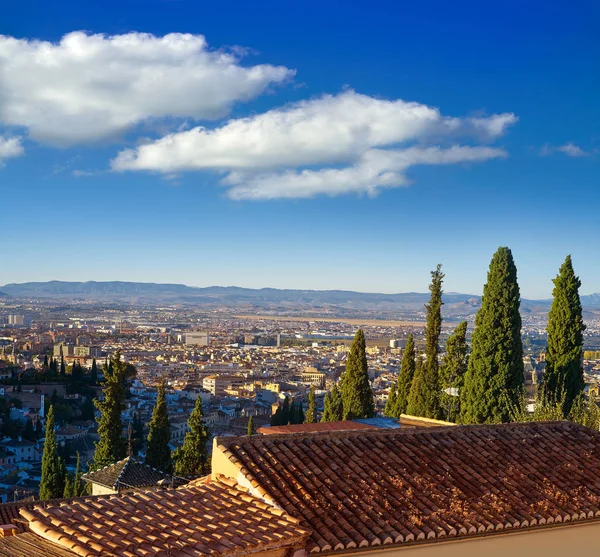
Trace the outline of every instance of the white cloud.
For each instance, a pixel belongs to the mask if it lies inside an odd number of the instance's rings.
[[[563,145],[556,148],[556,150],[570,157],[575,157],[588,156],[590,153],[585,152],[582,148],[576,145],[571,142]]]
[[[318,170],[287,171],[276,173],[250,174],[236,172],[229,174],[222,183],[231,187],[227,193],[231,199],[244,199],[263,200],[279,198],[309,198],[319,194],[334,196],[346,193],[366,193],[374,196],[380,188],[399,187],[409,183],[403,171],[412,166],[424,164],[435,165],[482,161],[506,156],[505,150],[486,147],[455,146],[445,149],[438,147],[412,147],[402,150],[385,150],[375,149],[367,151],[355,165],[339,169],[330,168]]]
[[[0,135],[0,167],[3,166],[6,159],[13,158],[24,155],[24,149],[21,142],[21,138],[5,138]]]
[[[114,170],[151,170],[163,172],[204,169],[260,169],[353,161],[370,148],[410,142],[467,135],[489,140],[500,135],[518,119],[512,114],[494,115],[488,118],[448,118],[441,115],[438,109],[416,103],[382,100],[358,94],[350,90],[336,96],[326,95],[316,99],[277,109],[252,117],[233,120],[214,130],[198,127],[179,133],[170,134],[154,142],[121,152],[112,164]]]
[[[405,172],[410,166],[421,164],[449,164],[490,159],[506,156],[504,150],[481,146],[453,146],[445,149],[440,144],[453,144],[463,136],[485,142],[499,138],[518,118],[510,113],[477,118],[454,118],[442,116],[438,109],[412,102],[380,100],[350,90],[334,96],[327,95],[246,118],[232,120],[214,130],[199,127],[168,135],[154,142],[123,151],[110,163],[114,171],[142,170],[166,173],[207,169],[227,172],[221,183],[229,188],[228,195],[235,199],[305,198],[320,194],[335,195],[351,192],[375,193],[378,188],[402,186],[407,183]]]
[[[572,142],[569,142],[563,145],[554,147],[546,143],[540,150],[540,155],[547,156],[557,152],[564,154],[570,157],[583,157],[588,156],[593,153],[586,151],[577,145]]]
[[[45,143],[65,145],[113,138],[140,123],[164,118],[215,119],[225,116],[236,101],[247,101],[262,93],[272,84],[282,83],[293,76],[294,72],[288,68],[263,64],[246,67],[240,65],[240,51],[233,53],[210,50],[203,35],[171,34],[161,37],[139,33],[110,36],[73,32],[64,36],[59,43],[23,40],[0,35],[0,122],[10,126],[22,126],[27,128],[31,137]]]

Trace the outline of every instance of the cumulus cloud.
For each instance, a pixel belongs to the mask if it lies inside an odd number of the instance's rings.
[[[540,151],[540,155],[547,156],[557,152],[565,155],[571,157],[583,157],[588,156],[593,153],[586,151],[577,145],[572,142],[565,143],[567,144],[556,146],[550,146],[549,144],[545,144]]]
[[[239,200],[243,199],[264,200],[279,198],[309,198],[319,194],[334,196],[346,193],[366,193],[374,196],[380,188],[386,188],[403,186],[409,184],[404,171],[414,165],[435,165],[482,161],[506,156],[506,152],[500,148],[455,146],[445,149],[438,147],[412,147],[402,150],[387,150],[373,149],[364,153],[356,164],[339,169],[329,168],[318,170],[289,171],[270,173],[250,174],[235,172],[231,173],[222,181],[224,185],[231,186],[228,192],[230,198]]]
[[[490,141],[502,134],[517,118],[512,114],[502,114],[484,118],[443,118],[438,109],[412,102],[383,100],[359,94],[350,90],[336,96],[326,95],[319,98],[272,110],[256,116],[233,120],[213,130],[198,127],[179,133],[170,134],[154,142],[121,152],[112,163],[114,170],[151,170],[163,172],[204,169],[259,169],[350,161],[359,157],[367,150],[374,147],[466,135]]]
[[[451,144],[464,138],[481,142],[492,141],[502,135],[518,118],[510,113],[479,117],[460,118],[443,116],[438,109],[414,102],[377,99],[348,90],[338,95],[327,95],[269,111],[255,116],[232,120],[214,129],[199,127],[168,135],[156,141],[123,151],[110,163],[114,171],[142,170],[166,173],[207,169],[227,172],[221,183],[229,188],[228,196],[237,199],[305,198],[320,194],[336,195],[349,192],[375,192],[378,188],[402,186],[406,183],[405,171],[411,166],[419,164],[449,164],[498,158],[507,155],[503,150],[482,146],[460,145],[444,148],[441,144]]]
[[[279,84],[291,78],[295,72],[285,67],[264,64],[244,67],[240,62],[240,51],[228,52],[210,50],[204,36],[187,34],[169,34],[162,37],[139,33],[111,36],[74,32],[66,35],[57,43],[19,39],[0,35],[0,121],[6,125],[26,127],[32,138],[50,144],[67,145],[113,138],[143,122],[167,118],[187,118],[195,121],[217,119],[227,115],[233,103],[253,99],[273,84]]]
[[[4,161],[10,158],[13,158],[24,155],[24,149],[21,142],[21,138],[7,138],[0,136],[0,167],[4,166]]]

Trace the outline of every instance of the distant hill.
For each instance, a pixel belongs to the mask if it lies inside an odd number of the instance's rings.
[[[279,311],[287,311],[300,307],[332,313],[338,311],[342,313],[371,311],[384,313],[397,312],[416,315],[423,313],[423,305],[429,300],[429,293],[402,293],[394,294],[366,293],[338,290],[300,290],[267,288],[257,289],[215,286],[202,288],[176,284],[145,283],[116,281],[106,282],[74,282],[51,281],[45,282],[12,283],[0,287],[0,291],[6,295],[19,298],[71,299],[95,301],[126,301],[132,303],[176,303],[200,305],[218,305],[230,307],[247,306],[268,308]],[[458,317],[472,316],[480,306],[481,300],[480,296],[456,293],[444,293],[444,314]],[[522,300],[522,308],[525,313],[548,311],[551,300]],[[584,307],[589,310],[600,308],[600,293],[581,297]]]

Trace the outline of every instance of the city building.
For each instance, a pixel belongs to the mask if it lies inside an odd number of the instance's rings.
[[[209,333],[205,331],[191,331],[185,333],[185,344],[188,346],[208,346],[210,341]]]

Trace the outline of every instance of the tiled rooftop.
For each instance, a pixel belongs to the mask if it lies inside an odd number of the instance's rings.
[[[181,480],[178,480],[169,475],[147,465],[130,457],[128,457],[123,460],[111,465],[103,467],[96,471],[88,473],[82,476],[84,480],[94,483],[116,490],[126,490],[134,488],[139,488],[156,486],[162,480],[169,482],[173,482],[175,486],[182,484]]]
[[[5,538],[0,538],[0,557],[77,557],[77,554],[62,548],[51,542],[41,539],[36,535],[32,533],[25,533],[17,536],[13,536]]]
[[[91,499],[106,498],[106,495],[93,496],[70,498],[62,498],[45,501],[39,501],[32,499],[23,500],[15,502],[4,503],[0,504],[0,524],[4,525],[8,524],[12,524],[18,527],[20,531],[24,532],[28,531],[25,521],[20,514],[21,509],[31,509],[36,506],[44,506],[61,504],[65,504],[91,498]]]
[[[125,496],[79,501],[67,505],[41,506],[21,511],[22,516],[28,520],[30,529],[43,538],[54,542],[78,555],[87,557],[109,555],[121,557],[184,556],[232,556],[283,547],[303,547],[309,532],[300,527],[297,520],[250,495],[231,480],[223,479],[210,484],[151,492],[136,492]]]
[[[600,433],[570,422],[490,425],[397,430],[377,430],[299,435],[280,435],[217,439],[221,449],[252,483],[254,493],[301,520],[301,524],[313,531],[307,549],[312,552],[359,548],[456,537],[595,518],[600,516]]]

